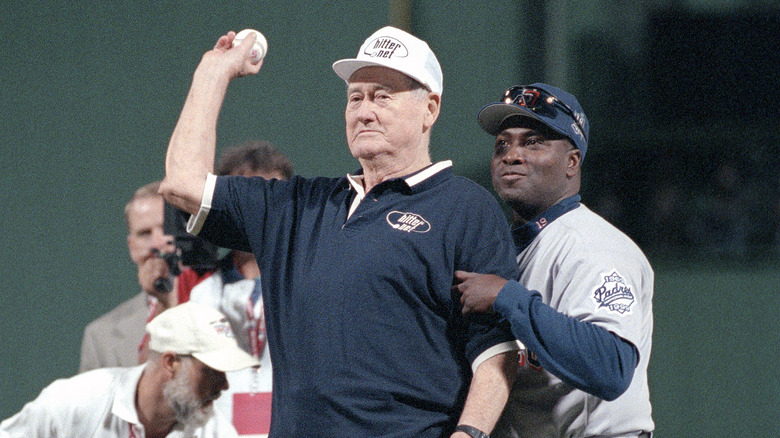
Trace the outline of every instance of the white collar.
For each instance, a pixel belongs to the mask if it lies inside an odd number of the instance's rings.
[[[142,374],[147,364],[143,364],[138,366],[126,369],[119,377],[118,387],[116,391],[112,408],[112,413],[123,420],[131,424],[140,425],[136,408],[135,403],[137,388]]]

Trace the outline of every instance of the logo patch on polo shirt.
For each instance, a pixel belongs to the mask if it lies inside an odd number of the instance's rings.
[[[614,270],[611,274],[603,276],[604,282],[599,288],[595,290],[593,297],[599,308],[605,307],[610,311],[616,312],[622,314],[630,311],[631,305],[635,302],[635,298],[631,290],[630,286],[626,284],[624,279]]]
[[[386,217],[387,223],[393,228],[400,231],[422,233],[428,232],[431,228],[431,224],[418,214],[395,211],[392,212],[388,213]]]

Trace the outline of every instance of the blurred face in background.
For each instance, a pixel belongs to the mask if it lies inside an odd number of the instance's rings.
[[[140,266],[144,261],[155,255],[151,251],[155,249],[162,253],[174,251],[173,236],[164,234],[163,224],[164,220],[164,202],[161,196],[148,196],[135,199],[128,205],[127,218],[128,231],[127,240],[130,256],[134,263]]]

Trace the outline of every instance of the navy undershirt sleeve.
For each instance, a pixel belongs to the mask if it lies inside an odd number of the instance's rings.
[[[510,280],[501,290],[494,303],[494,309],[510,321],[513,334],[524,344],[529,351],[535,354],[540,364],[552,374],[574,387],[606,400],[613,400],[620,396],[628,388],[638,361],[638,351],[634,345],[602,327],[564,315],[543,302],[540,293],[529,290],[516,281]]]

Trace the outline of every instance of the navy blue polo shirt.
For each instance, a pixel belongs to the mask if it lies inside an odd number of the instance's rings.
[[[217,177],[210,210],[199,235],[217,245],[254,252],[261,270],[268,340],[273,364],[273,407],[271,436],[357,436],[438,437],[451,433],[461,412],[472,374],[470,363],[489,347],[515,340],[504,321],[493,315],[462,316],[459,298],[450,292],[455,269],[495,274],[507,278],[517,278],[514,245],[505,216],[492,195],[476,183],[455,175],[447,163],[439,163],[405,178],[386,181],[372,188],[348,219],[349,206],[356,195],[346,178],[295,178],[285,181],[237,177]]]

